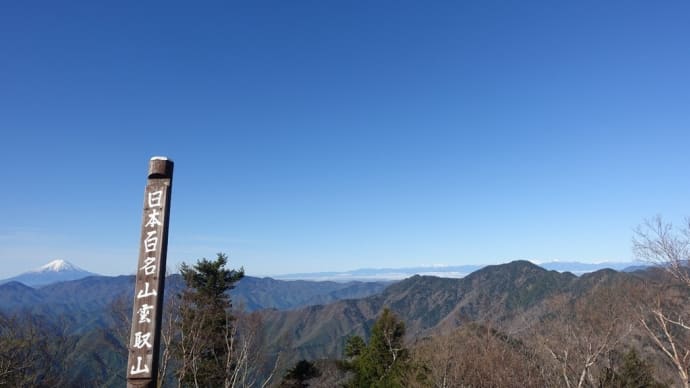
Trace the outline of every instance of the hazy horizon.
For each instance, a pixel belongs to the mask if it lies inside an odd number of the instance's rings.
[[[644,264],[644,262],[636,261],[615,262],[609,261],[590,262],[568,261],[538,261],[526,259],[517,259],[502,262],[479,264],[471,263],[443,265],[437,264],[406,267],[376,267],[352,268],[341,271],[318,271],[264,274],[250,273],[245,273],[246,276],[257,277],[268,277],[283,280],[338,280],[347,281],[351,280],[380,279],[394,280],[401,279],[417,274],[445,277],[463,277],[477,269],[486,266],[507,264],[514,261],[528,261],[536,265],[549,267],[559,264],[582,266],[610,265],[617,264],[618,266]],[[22,275],[39,272],[53,266],[55,262],[65,262],[69,265],[74,266],[76,270],[85,271],[98,276],[136,276],[136,268],[129,273],[101,273],[76,265],[68,260],[56,259],[35,268],[30,268],[5,277],[0,277],[0,281],[10,279]],[[477,267],[466,272],[448,271],[462,267]],[[168,268],[168,274],[179,274],[179,268]],[[423,270],[423,272],[412,272],[416,270]]]

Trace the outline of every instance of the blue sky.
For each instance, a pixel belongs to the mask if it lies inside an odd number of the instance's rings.
[[[3,2],[0,16],[0,279],[60,258],[102,274],[131,274],[136,268],[145,178],[149,157],[163,154],[176,161],[167,269],[174,271],[179,263],[226,252],[233,266],[243,266],[250,275],[445,264],[487,264],[518,260],[630,261],[633,228],[657,213],[676,223],[690,215],[690,70],[690,5],[682,1],[542,2],[281,1],[237,2],[23,2]]]

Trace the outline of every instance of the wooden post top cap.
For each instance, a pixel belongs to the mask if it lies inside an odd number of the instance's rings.
[[[155,156],[150,159],[149,166],[148,178],[172,178],[173,166],[174,164],[172,160],[166,157],[162,156]]]

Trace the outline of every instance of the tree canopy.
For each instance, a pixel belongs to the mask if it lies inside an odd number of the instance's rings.
[[[183,263],[180,270],[187,288],[180,295],[181,332],[177,347],[178,358],[182,361],[177,373],[181,383],[197,386],[227,386],[227,379],[236,366],[233,357],[231,340],[234,334],[233,317],[230,311],[232,304],[228,292],[244,275],[243,269],[235,270],[225,268],[228,260],[225,254],[219,253],[215,260],[202,259],[192,266]]]
[[[405,324],[392,312],[386,308],[373,326],[371,337],[368,344],[364,347],[364,341],[359,336],[351,337],[346,344],[345,354],[350,360],[347,365],[354,373],[353,379],[349,382],[348,387],[400,387],[404,386],[406,375],[409,369],[410,360],[409,352],[404,346]]]

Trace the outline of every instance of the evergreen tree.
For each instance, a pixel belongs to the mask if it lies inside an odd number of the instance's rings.
[[[347,339],[344,351],[346,358],[352,359],[362,354],[362,353],[366,348],[366,344],[363,339],[359,336],[354,336]]]
[[[653,373],[652,367],[638,356],[637,352],[633,348],[624,355],[622,364],[618,369],[618,371],[608,368],[604,371],[603,377],[600,382],[600,387],[623,388],[661,388],[666,386],[655,380]]]
[[[295,366],[288,371],[280,385],[280,388],[298,388],[307,387],[308,385],[306,381],[315,377],[317,377],[321,374],[318,368],[313,363],[303,359],[298,362]]]
[[[203,258],[191,267],[184,262],[181,267],[181,274],[187,287],[180,296],[180,334],[177,346],[178,359],[180,363],[177,373],[179,383],[185,385],[209,387],[221,387],[227,385],[227,377],[231,375],[236,365],[232,353],[232,339],[234,335],[233,318],[230,312],[232,305],[228,292],[244,275],[243,269],[237,270],[226,269],[227,256],[220,252],[214,262]]]
[[[404,323],[397,318],[389,309],[385,309],[373,327],[371,337],[367,346],[363,346],[364,341],[359,337],[351,337],[346,344],[346,357],[351,358],[347,363],[348,368],[354,372],[354,376],[347,386],[352,387],[374,387],[378,388],[391,387],[401,387],[405,385],[406,374],[410,367],[410,358],[408,350],[403,346],[403,342],[405,331]]]

